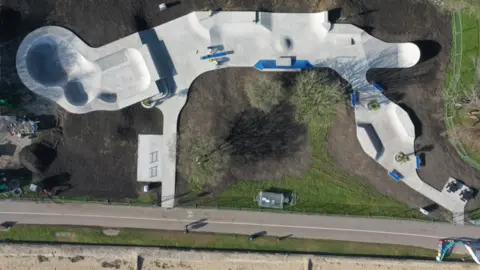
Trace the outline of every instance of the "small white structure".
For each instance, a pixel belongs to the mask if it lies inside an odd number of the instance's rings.
[[[164,154],[163,147],[162,135],[139,135],[138,138],[137,177],[137,182],[161,182],[162,171],[163,165],[163,158]]]
[[[160,5],[159,3],[159,7],[160,11],[163,11],[167,9],[167,7],[165,3],[161,3]]]
[[[294,60],[290,57],[278,57],[276,60],[276,64],[277,66],[288,67],[292,66],[292,60]]]
[[[424,215],[428,216],[429,214],[429,212],[423,208],[421,208],[419,209],[420,213],[422,213]]]

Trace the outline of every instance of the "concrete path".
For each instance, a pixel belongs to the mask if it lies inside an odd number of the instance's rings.
[[[295,237],[302,238],[342,240],[364,242],[396,244],[415,246],[436,249],[438,239],[450,237],[464,237],[479,238],[480,228],[471,226],[456,226],[451,224],[366,218],[289,214],[222,210],[185,209],[179,208],[170,209],[141,207],[111,206],[95,204],[62,204],[23,202],[13,202],[1,201],[0,206],[1,222],[12,221],[24,224],[81,225],[89,226],[142,228],[149,229],[184,230],[185,225],[199,221],[205,225],[194,231],[223,233],[250,234],[266,230],[268,235],[283,236],[291,234]]]

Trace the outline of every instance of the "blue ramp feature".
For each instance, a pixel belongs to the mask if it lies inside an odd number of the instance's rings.
[[[351,103],[352,107],[355,107],[357,102],[357,95],[355,91],[351,93]]]
[[[395,170],[392,171],[387,174],[391,177],[397,182],[401,181],[403,178],[403,176]]]
[[[313,65],[307,60],[297,60],[293,58],[292,60],[292,64],[289,66],[278,66],[276,62],[276,60],[261,60],[257,62],[254,66],[256,69],[262,71],[268,69],[272,69],[293,70],[300,70],[313,68]]]
[[[417,169],[421,167],[421,160],[420,156],[416,156],[416,167]]]
[[[381,86],[374,82],[372,82],[371,85],[376,88],[379,92],[383,92],[384,90]]]

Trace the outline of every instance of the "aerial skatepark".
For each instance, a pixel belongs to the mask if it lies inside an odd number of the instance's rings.
[[[253,12],[194,12],[170,22],[129,36],[98,48],[89,47],[71,31],[60,27],[49,26],[36,29],[23,40],[17,54],[17,71],[23,83],[32,91],[56,102],[69,112],[80,114],[101,110],[117,110],[145,100],[162,111],[164,118],[164,129],[161,142],[165,156],[176,140],[178,116],[186,102],[188,90],[195,78],[208,71],[228,67],[254,67],[261,71],[298,71],[310,68],[328,67],[334,70],[352,86],[352,105],[355,111],[357,137],[365,153],[386,169],[385,178],[391,177],[404,183],[453,213],[458,224],[463,222],[463,210],[466,203],[458,194],[469,187],[463,186],[456,192],[440,191],[423,182],[417,174],[418,164],[414,149],[415,128],[408,114],[384,95],[381,88],[367,81],[367,71],[373,68],[408,68],[414,66],[421,58],[420,49],[414,43],[387,43],[375,38],[356,26],[348,24],[333,24],[328,21],[328,13],[296,14]],[[174,207],[175,181],[175,161],[164,157],[161,171],[162,187],[162,207]],[[400,163],[394,159],[399,152],[409,155],[408,161]],[[375,111],[368,107],[372,101],[378,104]],[[184,29],[184,31],[174,31],[170,29]]]

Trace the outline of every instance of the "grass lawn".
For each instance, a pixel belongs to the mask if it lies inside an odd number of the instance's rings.
[[[310,143],[313,151],[313,166],[301,179],[288,177],[272,181],[252,181],[242,182],[231,187],[213,203],[220,207],[243,208],[259,209],[253,198],[260,191],[273,188],[289,190],[300,196],[295,206],[287,206],[285,210],[290,211],[337,214],[388,216],[403,218],[415,218],[419,217],[418,211],[409,208],[404,204],[379,193],[371,185],[366,183],[359,178],[347,176],[339,170],[335,169],[335,165],[329,156],[326,149],[326,140],[328,128],[331,122],[326,118],[323,123],[314,123],[309,125],[308,130]],[[387,175],[384,181],[390,181]]]
[[[260,237],[253,241],[249,241],[247,236],[243,235],[212,234],[206,233],[193,233],[185,234],[180,231],[171,231],[128,229],[121,229],[119,236],[108,236],[104,235],[101,228],[58,226],[17,225],[7,232],[0,232],[0,238],[21,241],[63,242],[126,245],[143,245],[165,247],[204,248],[267,251],[302,252],[356,255],[370,255],[400,257],[413,257],[434,259],[437,251],[428,249],[407,246],[380,244],[362,243],[342,241],[305,239],[288,238],[278,242],[275,237]],[[56,232],[70,232],[70,237],[56,237]]]
[[[468,114],[464,110],[455,108],[454,103],[461,103],[462,98],[469,97],[472,89],[478,81],[478,76],[476,71],[476,67],[480,53],[480,30],[479,19],[465,12],[459,14],[458,19],[452,21],[454,31],[453,35],[455,40],[452,50],[451,67],[448,71],[445,92],[445,103],[447,114],[447,128],[454,126],[470,126],[474,123],[472,119],[468,118]],[[473,150],[467,143],[460,141],[456,146],[457,150],[465,161],[476,167],[480,168],[480,151]],[[458,74],[458,82],[452,81],[456,74]],[[461,62],[459,62],[460,59],[456,54],[461,53]],[[456,35],[456,32],[461,32],[461,35]],[[448,118],[451,117],[451,122]]]

